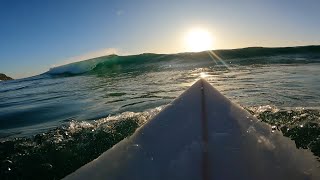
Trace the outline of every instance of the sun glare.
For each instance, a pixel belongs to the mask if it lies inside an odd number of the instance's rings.
[[[213,49],[213,40],[211,35],[208,31],[201,29],[193,29],[186,35],[185,39],[187,47],[187,51],[197,52],[202,51],[209,50]]]

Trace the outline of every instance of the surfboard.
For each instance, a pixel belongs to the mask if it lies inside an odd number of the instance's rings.
[[[275,131],[268,125],[260,121],[238,105],[233,103],[203,79],[200,79],[151,120],[141,127],[130,137],[123,140],[91,162],[82,167],[64,179],[109,179],[113,180],[132,179],[153,179],[158,180],[169,179],[198,180],[223,179],[320,179],[320,164],[310,151],[296,148],[295,143],[282,135],[280,131]]]

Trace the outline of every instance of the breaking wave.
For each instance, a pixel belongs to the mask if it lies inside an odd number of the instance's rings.
[[[110,55],[87,60],[64,65],[52,68],[44,74],[57,75],[76,75],[86,73],[110,73],[124,71],[136,70],[144,64],[144,68],[161,68],[163,62],[177,61],[182,64],[192,61],[212,63],[213,61],[218,62],[219,59],[212,59],[217,57],[210,56],[209,52],[200,52],[196,53],[190,53],[168,54],[167,55],[161,54],[145,54],[126,56]],[[213,52],[228,64],[242,65],[263,64],[291,64],[293,63],[297,64],[312,63],[320,63],[320,46],[305,46],[303,47],[270,48],[255,47],[239,49],[223,50],[214,50]]]

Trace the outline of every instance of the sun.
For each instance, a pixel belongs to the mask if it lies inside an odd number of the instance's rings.
[[[209,31],[202,29],[192,29],[186,34],[185,38],[185,42],[187,47],[187,51],[198,52],[202,51],[209,50],[213,49],[213,39]]]

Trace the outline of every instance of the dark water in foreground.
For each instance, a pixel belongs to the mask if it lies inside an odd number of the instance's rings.
[[[201,77],[208,81],[223,94],[249,111],[260,119],[275,126],[286,136],[294,139],[298,148],[308,148],[316,155],[320,157],[320,51],[320,47],[303,47],[299,48],[275,48],[271,49],[253,48],[238,50],[214,51],[224,62],[207,52],[164,55],[148,54],[122,57],[118,56],[108,56],[67,65],[49,70],[47,73],[33,77],[19,80],[0,82],[0,179],[60,179],[98,156],[103,152],[124,138],[129,136],[139,127],[155,115],[167,104],[179,95]]]

